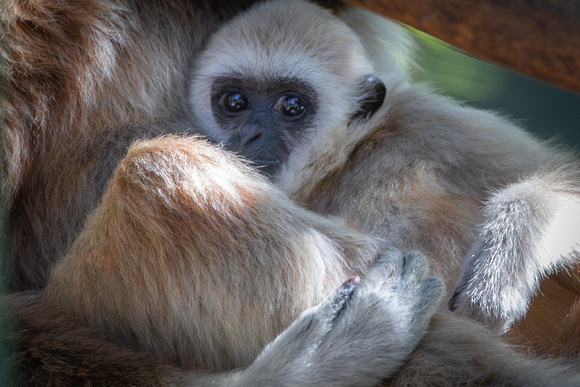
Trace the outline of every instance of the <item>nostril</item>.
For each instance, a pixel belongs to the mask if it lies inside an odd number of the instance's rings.
[[[257,127],[248,128],[243,134],[241,143],[244,148],[251,147],[259,146],[261,142],[263,136],[263,132],[260,127],[256,126]]]
[[[248,136],[243,139],[242,143],[242,147],[246,149],[250,148],[254,148],[259,146],[262,135],[258,133],[251,136]]]
[[[262,135],[260,134],[262,133],[259,133],[255,134],[255,135],[248,139],[246,143],[249,144],[256,141],[260,139]]]

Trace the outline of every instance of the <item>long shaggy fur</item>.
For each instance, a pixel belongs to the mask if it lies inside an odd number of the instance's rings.
[[[432,272],[445,280],[449,297],[441,304],[444,312],[452,295],[451,306],[466,315],[495,326],[502,332],[509,331],[507,339],[539,352],[574,356],[577,352],[575,329],[579,322],[573,313],[578,295],[578,281],[575,275],[580,239],[577,234],[580,205],[580,167],[574,154],[539,140],[507,120],[492,113],[460,106],[456,102],[434,94],[426,86],[407,83],[402,69],[388,71],[395,58],[375,64],[375,73],[384,79],[388,92],[383,106],[371,119],[350,123],[346,120],[336,127],[322,126],[305,134],[302,144],[295,149],[276,181],[289,197],[316,212],[340,217],[357,227],[385,239],[405,252],[421,251],[430,259]],[[395,30],[389,35],[395,37],[398,26],[385,20],[385,29]],[[549,292],[548,299],[543,300],[541,285]],[[345,20],[353,19],[347,8]],[[331,67],[319,72],[333,72]]]
[[[169,136],[143,141],[160,134],[196,131],[195,125],[182,120],[190,60],[221,23],[252,2],[213,5],[206,1],[154,2],[124,1],[38,2],[13,0],[2,4],[2,73],[7,83],[1,104],[4,129],[3,176],[11,239],[10,272],[12,290],[33,290],[4,298],[10,330],[5,336],[13,351],[11,360],[18,384],[131,385],[296,385],[300,384],[337,385],[392,383],[424,385],[573,383],[562,365],[518,355],[494,334],[472,320],[440,314],[428,325],[440,299],[442,284],[429,276],[426,260],[419,255],[386,250],[382,241],[300,207],[235,157],[198,139]],[[322,188],[330,175],[340,201],[365,184],[343,190],[335,174],[342,170],[349,182],[357,172],[347,173],[352,159],[363,165],[371,160],[365,154],[381,148],[409,122],[424,125],[420,113],[414,121],[413,101],[437,128],[461,128],[467,116],[476,133],[491,116],[466,110],[403,82],[402,60],[378,56],[380,43],[358,41],[383,28],[376,17],[356,34],[318,7],[300,2],[295,11],[322,15],[330,32],[337,27],[355,49],[355,69],[393,69],[387,85],[397,97],[369,122],[351,126],[327,113],[325,131],[312,133],[312,146],[295,153],[302,161],[291,161],[278,183],[292,196],[318,211],[343,215],[349,223],[397,242],[376,218],[385,209],[369,198],[359,215],[340,205],[335,210],[324,197]],[[467,229],[479,215],[479,194],[458,192],[462,179],[437,180],[437,165],[410,162],[402,153],[413,148],[409,144],[393,154],[403,157],[389,175],[404,190],[389,192],[409,195],[428,220],[434,214],[446,214],[441,223],[419,223],[427,246],[437,252],[459,254],[469,247],[444,238]],[[353,9],[342,16],[355,32],[366,12]],[[427,155],[433,136],[423,134],[413,138]],[[432,270],[449,282],[450,274],[430,255]],[[458,211],[448,192],[464,200]],[[471,137],[457,144],[447,139],[442,145],[470,145]],[[406,227],[399,232],[402,249],[410,248],[403,237]],[[517,140],[537,144],[533,139],[514,135]],[[332,144],[341,144],[335,162]],[[399,214],[392,220],[414,224]],[[436,108],[440,102],[444,112],[442,122]],[[331,169],[315,170],[329,160]],[[300,163],[310,175],[294,170]],[[395,39],[390,48],[406,46]],[[494,183],[481,176],[477,184]],[[373,177],[377,167],[365,166]],[[361,53],[374,56],[368,64]],[[292,187],[302,179],[302,191]],[[288,5],[278,1],[279,12]]]
[[[115,167],[135,139],[152,136],[148,126],[154,122],[178,115],[184,100],[184,83],[192,55],[199,50],[204,39],[227,17],[249,5],[252,1],[225,3],[218,7],[204,1],[159,2],[88,0],[69,2],[49,1],[7,0],[0,5],[0,19],[4,37],[0,45],[4,89],[1,106],[3,146],[3,193],[8,215],[10,255],[8,260],[11,290],[40,289],[46,285],[50,269],[78,234],[88,213],[95,208]]]
[[[224,26],[211,39],[194,72],[192,102],[204,97],[204,103],[190,105],[206,132],[219,142],[228,136],[213,120],[209,96],[214,79],[246,74],[261,81],[265,89],[281,74],[292,74],[313,84],[317,93],[334,97],[321,99],[323,104],[341,107],[340,114],[321,108],[317,120],[308,128],[275,181],[290,197],[316,212],[341,217],[354,226],[385,239],[405,252],[421,251],[430,259],[432,273],[446,280],[448,296],[441,304],[441,313],[448,314],[447,301],[455,294],[452,304],[464,293],[472,310],[469,314],[485,322],[500,323],[509,328],[513,321],[523,318],[544,274],[558,267],[573,264],[576,239],[573,232],[565,236],[554,228],[557,224],[575,225],[577,165],[572,155],[537,140],[508,121],[491,113],[463,107],[445,97],[434,95],[425,85],[413,85],[406,80],[404,69],[398,66],[397,56],[409,56],[408,52],[385,52],[369,61],[364,56],[376,51],[376,46],[359,40],[358,36],[367,36],[372,23],[348,26],[343,21],[359,20],[363,11],[346,9],[334,16],[306,2],[273,2],[256,8]],[[369,119],[351,120],[356,108],[357,80],[373,67],[374,72],[384,79],[388,92],[384,106]],[[509,335],[510,340],[529,349],[561,355],[564,346],[571,355],[575,350],[568,340],[549,343],[535,339],[539,331],[515,329]],[[382,29],[392,41],[389,46],[405,50],[406,35],[397,24],[384,20]],[[523,191],[511,197],[506,210],[494,210],[494,201],[516,187],[501,188],[508,183],[524,184]],[[517,369],[519,361],[508,352],[498,356],[510,367],[502,370],[483,367],[475,372],[477,376]],[[257,54],[247,58],[240,54],[239,45],[230,38],[243,25],[253,26],[243,36],[245,50]],[[561,337],[560,331],[577,323],[568,318],[569,311],[552,319],[563,319],[551,332],[551,338]],[[534,324],[546,325],[553,313],[543,311],[538,313],[533,309],[525,318]],[[339,51],[318,37],[330,33],[353,48]],[[271,44],[262,38],[276,31],[283,37],[292,37],[286,45]],[[266,23],[257,23],[257,19],[280,20],[287,14],[294,16],[292,24],[278,23],[276,28]],[[541,192],[524,182],[529,178],[544,188]],[[298,61],[284,60],[290,47]],[[523,207],[537,207],[536,213],[518,209],[512,202]],[[485,235],[485,227],[499,229],[495,236]],[[562,299],[556,297],[553,311],[560,311]],[[480,250],[491,255],[469,253],[483,244]],[[501,342],[490,339],[489,347],[502,346]],[[458,291],[453,293],[463,269],[464,273]],[[435,331],[425,341],[426,345],[439,334]],[[477,226],[485,221],[489,218],[481,233]],[[559,246],[559,251],[550,252],[548,246]],[[456,318],[459,332],[463,321]],[[312,24],[313,14],[321,22]],[[464,347],[458,353],[470,352]],[[575,300],[568,300],[569,309]]]
[[[18,384],[133,385],[193,384],[198,385],[294,385],[314,381],[319,385],[351,385],[353,378],[375,384],[397,371],[425,333],[443,287],[440,280],[427,277],[427,262],[420,256],[404,257],[392,249],[380,255],[380,242],[299,207],[234,156],[197,139],[166,137],[134,144],[111,179],[104,198],[64,258],[56,264],[45,291],[16,294],[5,299],[3,305],[10,313],[8,342],[14,352],[10,361]],[[265,345],[294,320],[298,320],[260,354]],[[364,276],[340,287],[340,282],[356,274]],[[352,341],[360,344],[350,349]]]

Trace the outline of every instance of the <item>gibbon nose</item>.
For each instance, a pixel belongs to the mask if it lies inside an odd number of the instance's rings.
[[[244,149],[258,147],[262,144],[264,136],[264,131],[261,125],[257,124],[253,124],[245,127],[241,135],[241,144]]]

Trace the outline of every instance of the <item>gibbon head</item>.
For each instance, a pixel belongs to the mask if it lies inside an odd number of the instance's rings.
[[[223,26],[210,40],[194,66],[188,101],[194,117],[203,131],[215,141],[245,157],[267,174],[272,176],[286,160],[294,148],[307,137],[306,132],[347,124],[354,118],[364,118],[371,115],[382,105],[387,91],[382,81],[372,74],[373,70],[365,55],[363,46],[355,33],[328,10],[307,2],[282,0],[258,4]]]

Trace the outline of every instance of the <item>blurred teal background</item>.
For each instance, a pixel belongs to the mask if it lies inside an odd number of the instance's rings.
[[[420,41],[419,64],[423,71],[415,73],[416,79],[430,82],[436,90],[474,107],[498,111],[523,125],[532,132],[545,139],[554,139],[580,150],[580,94],[563,90],[512,71],[501,68],[468,56],[437,39],[413,29]]]

